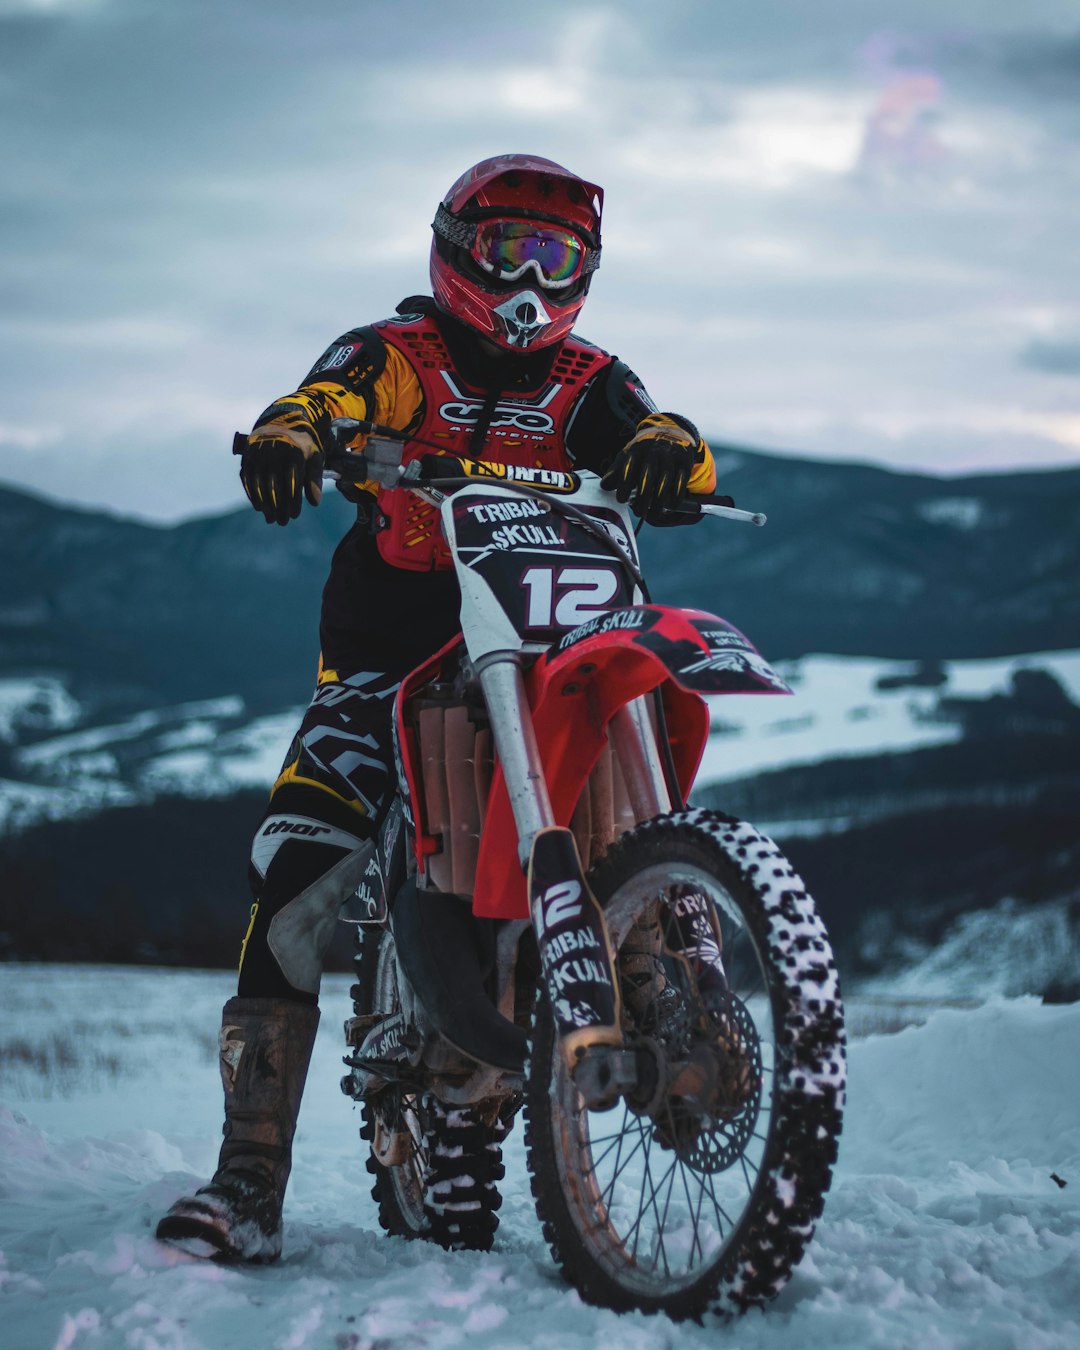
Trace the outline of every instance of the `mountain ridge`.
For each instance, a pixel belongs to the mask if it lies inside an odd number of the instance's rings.
[[[656,600],[723,613],[772,659],[818,651],[908,659],[981,657],[1080,647],[1080,469],[1040,469],[948,479],[866,465],[803,459],[716,445],[720,485],[748,509],[765,511],[770,520],[766,531],[708,520],[688,531],[646,529],[640,538],[644,565]],[[0,567],[20,580],[0,604],[0,673],[54,672],[68,679],[78,697],[107,709],[240,693],[254,711],[303,698],[315,668],[320,593],[334,547],[352,520],[352,508],[333,492],[284,530],[270,528],[246,506],[163,526],[134,520],[0,485]]]

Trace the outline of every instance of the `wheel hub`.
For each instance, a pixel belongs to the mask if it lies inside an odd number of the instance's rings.
[[[714,991],[706,998],[709,1039],[694,1037],[686,1059],[666,1065],[667,1080],[655,1110],[649,1113],[654,1123],[654,1137],[661,1146],[672,1150],[695,1171],[714,1174],[732,1167],[743,1154],[758,1117],[762,1086],[762,1063],[760,1042],[754,1023],[743,1002],[728,991]]]

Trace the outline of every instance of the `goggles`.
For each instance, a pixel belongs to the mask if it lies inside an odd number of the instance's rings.
[[[457,221],[441,206],[434,225],[435,230],[453,242],[467,248],[475,264],[500,282],[513,282],[531,270],[538,284],[546,290],[557,290],[570,286],[599,265],[600,248],[590,248],[579,235],[566,227],[522,218],[493,218],[475,224]]]
[[[480,223],[470,250],[471,256],[478,266],[501,281],[515,281],[531,269],[540,285],[547,289],[561,289],[574,283],[583,273],[587,252],[586,246],[576,234],[564,228],[523,220],[496,219]]]

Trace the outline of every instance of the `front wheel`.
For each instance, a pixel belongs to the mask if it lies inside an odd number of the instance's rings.
[[[648,821],[623,836],[592,871],[590,882],[605,911],[620,978],[625,1043],[636,1055],[638,1085],[609,1111],[589,1112],[566,1069],[546,996],[538,1000],[525,1104],[527,1156],[536,1208],[555,1261],[587,1301],[619,1309],[661,1310],[675,1317],[699,1316],[708,1307],[730,1312],[768,1301],[778,1293],[801,1258],[823,1206],[837,1152],[845,1088],[845,1041],[838,978],[825,930],[801,881],[773,843],[749,825],[708,811],[689,811]]]

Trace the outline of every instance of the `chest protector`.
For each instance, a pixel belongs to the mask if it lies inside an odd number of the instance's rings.
[[[445,447],[446,453],[520,466],[568,471],[573,467],[564,443],[569,419],[586,386],[614,358],[590,344],[569,336],[561,345],[546,381],[530,392],[500,393],[492,405],[490,390],[468,386],[453,366],[446,346],[434,322],[428,316],[408,316],[405,322],[390,320],[373,325],[383,341],[403,355],[414,371],[422,389],[421,421],[414,431],[422,439]],[[379,554],[390,565],[412,571],[448,570],[452,560],[441,534],[438,510],[407,490],[380,491],[377,503],[390,525],[376,536]],[[405,445],[404,461],[433,452],[429,446]],[[477,426],[487,423],[481,444],[476,444]]]

